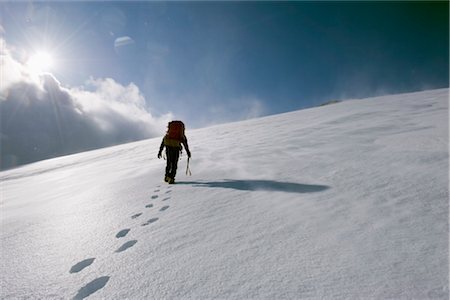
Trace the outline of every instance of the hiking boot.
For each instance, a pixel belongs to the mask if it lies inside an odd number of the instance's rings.
[[[172,178],[168,178],[168,181],[166,181],[170,184],[174,184],[175,182],[176,181]]]
[[[165,182],[169,182],[169,179],[171,179],[167,176],[165,176],[164,180]]]

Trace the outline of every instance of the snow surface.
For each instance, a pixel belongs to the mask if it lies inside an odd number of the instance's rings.
[[[162,182],[165,161],[156,158],[160,142],[159,138],[43,161],[1,173],[1,299],[27,298],[124,299],[295,299],[306,298],[449,299],[448,221],[448,88],[430,91],[358,100],[241,122],[187,131],[193,156],[191,163],[192,177],[185,176],[186,156],[180,160],[176,186]]]

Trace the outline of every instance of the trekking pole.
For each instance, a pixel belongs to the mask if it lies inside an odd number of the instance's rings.
[[[186,175],[187,175],[191,176],[192,174],[189,168],[189,163],[190,159],[189,156],[187,162]]]

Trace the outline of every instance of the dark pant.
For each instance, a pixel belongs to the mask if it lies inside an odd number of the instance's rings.
[[[180,152],[180,148],[176,147],[167,147],[166,145],[166,152],[167,160],[165,176],[170,178],[175,179]]]

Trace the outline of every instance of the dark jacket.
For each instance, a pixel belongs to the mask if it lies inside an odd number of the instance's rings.
[[[171,139],[169,139],[166,134],[162,140],[160,147],[158,157],[162,152],[165,146],[167,148],[165,149],[172,148],[179,148],[180,152],[182,150],[182,146],[180,145],[183,145],[189,158],[191,157],[191,154],[189,149],[188,142],[186,137],[185,136],[183,140],[180,141]]]

